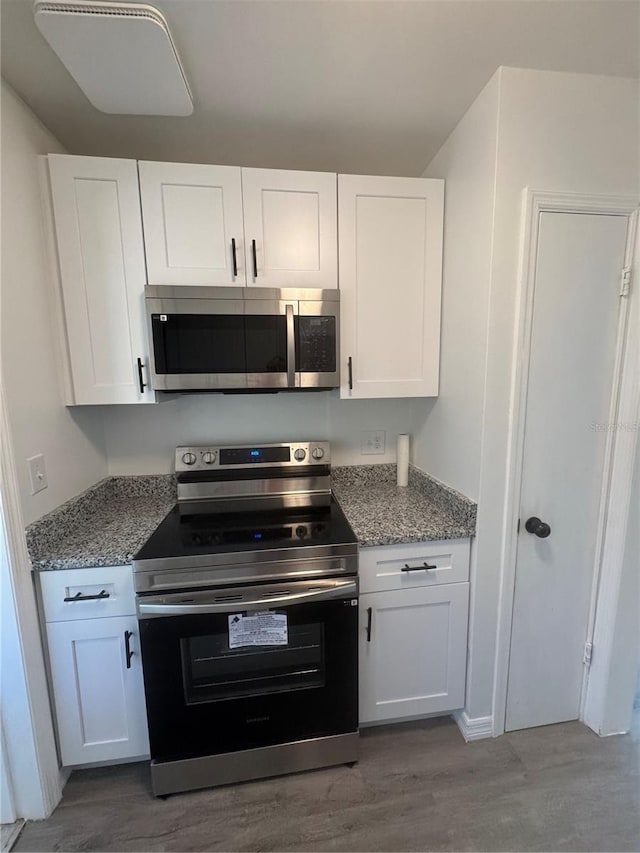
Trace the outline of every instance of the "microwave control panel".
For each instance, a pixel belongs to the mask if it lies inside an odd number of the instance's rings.
[[[336,318],[332,316],[301,316],[296,318],[298,330],[298,334],[296,358],[296,370],[300,372],[325,373],[334,373],[336,369]]]

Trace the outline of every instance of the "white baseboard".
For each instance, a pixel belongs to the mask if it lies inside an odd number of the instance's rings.
[[[454,712],[453,716],[466,742],[493,737],[493,718],[489,716],[474,718],[469,717],[465,710]]]

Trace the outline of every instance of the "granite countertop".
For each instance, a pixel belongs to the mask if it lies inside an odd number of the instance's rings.
[[[27,544],[33,568],[37,571],[130,564],[135,554],[175,504],[176,500],[176,486],[174,477],[165,475],[121,476],[107,478],[27,527],[26,532]]]
[[[29,526],[26,531],[27,543],[33,568],[39,571],[129,564],[136,553],[176,503],[176,479],[169,475],[142,475],[107,478]],[[334,492],[362,547],[468,537],[475,534],[476,507],[475,503],[416,468],[410,467],[409,487],[401,488],[396,485],[396,465],[385,465],[337,467],[332,470],[332,484]]]
[[[397,487],[395,463],[370,466],[351,466],[334,468],[332,472],[333,490],[362,547],[471,537],[475,535],[476,519],[476,503],[412,465],[409,470],[409,486]]]

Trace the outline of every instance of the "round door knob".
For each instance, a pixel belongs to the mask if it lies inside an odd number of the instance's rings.
[[[530,517],[525,523],[525,527],[526,531],[540,538],[547,538],[551,532],[550,526],[537,517]]]
[[[296,461],[303,461],[306,457],[306,452],[303,448],[299,448],[294,451],[294,457]]]
[[[182,462],[186,465],[193,465],[198,460],[195,454],[191,452],[185,452],[182,456]]]
[[[323,458],[324,456],[324,449],[321,447],[315,447],[312,452],[312,456],[315,460],[319,460]]]
[[[209,451],[205,451],[202,455],[202,460],[206,465],[210,465],[214,463],[216,458],[215,452]]]

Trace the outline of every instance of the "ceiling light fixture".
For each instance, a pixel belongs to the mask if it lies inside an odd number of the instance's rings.
[[[193,113],[193,101],[186,77],[165,18],[156,8],[145,4],[97,2],[93,0],[66,3],[61,0],[37,0],[34,6],[35,21],[40,31],[92,104],[100,111],[112,114],[121,114],[185,116]]]

